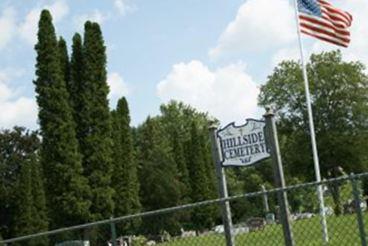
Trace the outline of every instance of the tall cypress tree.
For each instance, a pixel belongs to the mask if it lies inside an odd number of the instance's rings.
[[[190,151],[188,167],[191,181],[191,187],[192,195],[191,195],[193,202],[197,202],[206,200],[210,198],[210,189],[209,191],[210,183],[206,171],[206,167],[205,158],[203,154],[203,150],[202,146],[200,133],[197,125],[194,120],[191,126],[191,137],[190,146],[187,147]],[[213,209],[211,206],[207,206],[196,209],[193,211],[192,220],[195,229],[200,231],[206,228],[210,228],[213,224]]]
[[[59,52],[60,58],[62,77],[63,81],[64,80],[67,87],[67,88],[70,86],[68,86],[70,82],[70,65],[68,53],[67,49],[67,45],[65,41],[62,37],[60,37],[58,43]]]
[[[82,138],[83,134],[81,121],[83,120],[82,115],[83,104],[88,102],[87,100],[83,100],[82,96],[84,88],[84,84],[83,73],[84,69],[83,54],[83,47],[81,35],[77,33],[73,36],[72,51],[70,66],[70,81],[67,85],[67,89],[69,93],[69,99],[73,114],[74,121],[76,122],[76,134],[78,140]]]
[[[147,120],[141,129],[140,148],[140,166],[141,164],[140,174],[141,194],[142,204],[145,210],[153,210],[162,208],[175,206],[179,204],[181,195],[180,181],[177,178],[177,171],[175,163],[171,153],[171,149],[168,140],[163,137],[162,130],[160,127],[160,123],[155,119],[148,118]],[[162,230],[166,230],[171,234],[176,234],[179,230],[180,226],[179,221],[178,214],[170,214],[157,217],[149,217],[144,219],[144,228],[148,234],[159,234]]]
[[[43,169],[46,174],[46,183],[47,203],[50,210],[51,224],[53,228],[62,226],[66,226],[86,222],[89,218],[89,212],[90,202],[88,201],[90,192],[87,181],[82,175],[83,171],[81,163],[81,157],[78,151],[78,146],[70,106],[68,102],[68,94],[62,72],[60,58],[59,50],[51,15],[48,10],[43,10],[39,21],[38,42],[35,47],[37,52],[36,75],[36,79],[34,83],[36,87],[37,101],[39,108],[39,114],[38,114],[42,138],[41,153],[41,160]]]
[[[114,216],[120,216],[136,213],[140,211],[139,190],[139,184],[137,174],[137,163],[134,157],[133,140],[130,125],[130,120],[128,104],[124,96],[118,102],[116,109],[112,113],[112,123],[113,129],[112,134],[114,147],[113,148],[113,165],[112,186],[115,191],[114,199],[115,205]],[[125,233],[130,230],[134,229],[135,225],[129,224],[121,228]]]
[[[189,165],[188,165],[191,182],[192,188],[192,198],[194,202],[202,201],[208,198],[208,181],[204,159],[202,146],[201,145],[201,139],[199,131],[197,124],[193,121],[191,128],[191,139],[189,148],[190,152],[189,161]]]
[[[47,223],[33,228],[33,220],[38,220],[39,214],[46,214],[46,208],[43,206],[39,206],[39,210],[31,214],[32,221],[28,220],[27,224],[32,224],[29,228],[21,228],[15,229],[15,225],[19,225],[26,216],[22,217],[22,219],[17,218],[23,210],[25,211],[24,215],[27,215],[27,211],[33,207],[30,205],[35,199],[33,194],[29,195],[29,186],[23,186],[18,182],[23,180],[21,174],[26,177],[23,178],[27,184],[28,172],[25,165],[31,165],[31,169],[34,164],[40,164],[36,161],[39,153],[40,141],[36,132],[30,132],[24,128],[20,127],[15,127],[11,130],[6,130],[0,131],[0,217],[0,231],[5,238],[11,238],[29,232],[35,228],[36,232],[47,230]],[[31,174],[32,182],[43,182],[42,178],[37,175]],[[23,204],[29,205],[25,210]],[[40,186],[40,191],[42,194],[42,186]],[[42,201],[37,205],[43,205]],[[32,196],[32,201],[28,200]],[[20,202],[23,198],[25,202]],[[47,222],[47,218],[42,221]]]
[[[34,231],[33,233],[41,232],[43,231],[47,231],[49,222],[47,215],[46,200],[44,186],[44,178],[41,166],[39,160],[36,159],[36,156],[34,156],[31,161],[32,161],[31,172],[32,181],[31,185],[32,191],[33,209],[32,214],[32,220]],[[47,237],[39,237],[32,240],[33,245],[48,245]]]
[[[15,236],[22,236],[30,234],[34,231],[32,220],[32,214],[34,207],[32,196],[32,188],[31,165],[29,162],[25,162],[21,167],[18,182],[17,188],[16,203],[16,213],[14,214],[15,218],[13,227]]]
[[[110,115],[107,97],[109,90],[106,80],[106,50],[99,25],[88,21],[85,25],[83,52],[84,65],[83,74],[83,89],[79,95],[82,101],[81,106],[79,128],[79,137],[80,149],[83,156],[83,164],[85,176],[88,177],[92,195],[92,201],[91,212],[95,220],[104,219],[111,216],[114,208],[113,197],[113,190],[111,187],[112,161],[111,157],[112,151],[111,126]]]
[[[45,196],[43,188],[43,181],[40,172],[40,166],[34,155],[26,161],[22,163],[20,173],[17,182],[16,196],[13,231],[15,236],[22,236],[48,230],[48,220],[46,212],[45,200]],[[19,245],[37,246],[48,245],[48,241],[46,237],[40,237],[20,243]]]
[[[190,202],[190,194],[191,190],[190,183],[189,174],[185,158],[185,154],[184,150],[183,141],[178,132],[179,131],[174,131],[174,133],[172,137],[172,144],[174,160],[175,160],[177,167],[179,179],[183,185],[182,186],[182,192],[181,204],[185,204]]]
[[[209,191],[208,195],[208,199],[212,199],[217,197],[218,193],[217,186],[216,176],[214,163],[211,154],[211,150],[209,146],[208,138],[202,133],[200,136],[200,145],[202,152],[203,160],[205,169],[206,177],[208,181],[207,186],[208,184],[208,191]]]

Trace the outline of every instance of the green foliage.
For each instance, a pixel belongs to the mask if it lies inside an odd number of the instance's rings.
[[[177,131],[175,131],[172,137],[172,149],[173,147],[172,153],[177,167],[179,180],[180,180],[183,185],[182,186],[183,190],[182,188],[181,195],[182,193],[181,203],[186,204],[184,203],[189,203],[191,199],[190,198],[191,189],[190,184],[189,174],[186,162],[184,148],[183,140],[180,137]]]
[[[189,162],[192,155],[190,147],[191,139],[191,128],[193,121],[197,124],[200,137],[201,149],[203,161],[205,162],[205,171],[210,183],[214,185],[209,188],[211,193],[217,195],[217,189],[215,176],[215,171],[212,160],[207,129],[208,125],[208,117],[206,114],[198,112],[197,110],[180,102],[172,101],[167,104],[163,104],[160,108],[162,114],[159,118],[164,130],[165,134],[169,140],[172,147],[172,151],[179,173],[180,180],[184,185],[182,203],[186,203],[191,200],[190,194],[192,193],[191,189],[189,173]]]
[[[288,200],[290,208],[291,213],[317,213],[319,212],[318,199],[315,187],[306,187],[308,188],[299,189],[295,189],[288,192]],[[304,183],[303,181],[295,177],[288,179],[288,185],[296,185]]]
[[[48,223],[43,183],[42,171],[37,156],[37,152],[40,144],[36,132],[30,132],[20,127],[16,127],[11,131],[6,129],[0,133],[0,201],[0,225],[1,231],[7,238],[44,231],[48,229]],[[40,240],[32,241],[33,245],[45,245],[46,240],[42,238]]]
[[[163,133],[158,120],[154,119],[148,118],[140,130],[140,147],[139,151],[140,173],[141,192],[140,196],[144,209],[148,211],[163,208],[175,206],[179,204],[181,195],[180,193],[181,189],[180,186],[182,185],[177,178],[177,169],[173,157],[172,157],[169,143],[162,133]],[[179,233],[180,225],[176,216],[168,215],[163,215],[158,218],[154,217],[143,218],[144,232],[150,234],[158,235],[163,230],[167,230],[171,235]]]
[[[48,10],[43,10],[39,21],[38,42],[35,47],[37,52],[36,79],[34,83],[36,87],[37,101],[39,108],[39,120],[42,139],[42,144],[40,153],[42,165],[46,175],[47,202],[50,206],[50,215],[52,228],[86,222],[89,218],[89,188],[86,180],[82,175],[81,157],[78,151],[78,144],[75,134],[74,125],[68,99],[68,94],[62,72],[59,51],[54,28],[52,24],[52,18]]]
[[[58,46],[59,50],[61,70],[62,74],[62,78],[64,81],[67,87],[68,88],[69,88],[70,80],[70,65],[68,53],[67,49],[67,45],[65,41],[62,37],[60,37],[58,42]]]
[[[31,186],[31,191],[33,202],[32,220],[33,228],[33,232],[31,233],[43,232],[48,230],[49,220],[47,213],[46,200],[46,196],[44,188],[44,177],[40,162],[39,161],[36,156],[31,160],[31,179],[32,177]],[[44,245],[48,245],[47,237],[39,237],[39,238],[32,240],[32,244],[37,246]]]
[[[42,178],[40,174],[39,166],[34,157],[22,164],[18,180],[17,181],[17,187],[15,195],[16,198],[14,206],[15,208],[13,230],[16,237],[33,234],[42,231],[47,231],[48,225],[46,213],[45,198],[43,189]],[[40,237],[34,240],[29,240],[25,245],[48,245],[48,241],[47,238]]]
[[[198,147],[202,157],[204,165],[204,171],[207,181],[205,190],[208,190],[207,199],[217,197],[217,186],[215,176],[215,171],[212,160],[207,129],[208,125],[208,118],[206,114],[199,112],[193,108],[180,102],[172,101],[167,104],[164,104],[160,107],[162,115],[157,117],[161,124],[164,130],[163,133],[168,140],[172,150],[172,154],[175,161],[178,172],[178,178],[181,183],[181,192],[182,196],[180,200],[180,204],[186,204],[194,201],[192,195],[193,194],[190,174],[189,169],[190,161],[192,157],[191,140],[192,142],[191,129],[192,123],[195,122],[198,126],[198,130],[200,146]],[[189,211],[182,211],[180,220],[184,228],[189,228],[193,227],[190,217]],[[218,212],[214,206],[209,206],[207,211],[211,216],[209,217],[216,217]]]
[[[91,212],[94,220],[104,219],[110,217],[113,213],[114,208],[113,197],[113,190],[110,185],[111,181],[112,165],[112,150],[111,129],[110,114],[107,97],[109,89],[106,80],[106,58],[104,42],[99,25],[88,21],[85,25],[83,52],[84,65],[83,74],[83,90],[81,90],[79,96],[82,100],[80,112],[80,121],[77,122],[79,131],[78,138],[83,159],[84,174],[88,179],[92,194]]]
[[[203,138],[200,136],[198,128],[195,122],[193,122],[191,132],[191,141],[188,147],[190,150],[190,154],[188,164],[190,178],[191,188],[192,194],[191,192],[192,201],[197,202],[206,200],[212,198],[212,189],[211,188],[213,184],[211,182],[208,175],[205,154],[203,146]],[[192,215],[192,222],[196,230],[201,230],[212,227],[214,224],[213,209],[210,207],[201,208],[195,209]]]
[[[340,166],[347,172],[360,172],[366,170],[368,166],[366,150],[368,146],[367,138],[368,120],[368,107],[367,103],[368,91],[368,78],[364,71],[364,66],[359,62],[343,62],[340,51],[333,51],[311,56],[310,61],[307,67],[310,83],[317,142],[322,172],[324,176],[330,169]],[[260,106],[275,105],[280,117],[279,131],[282,139],[281,147],[286,168],[293,175],[306,176],[311,180],[314,176],[314,172],[311,166],[312,161],[311,156],[308,122],[305,94],[300,64],[293,61],[284,61],[278,65],[261,90],[259,101]]]
[[[208,179],[206,173],[205,160],[203,154],[203,150],[201,145],[200,138],[197,125],[193,121],[191,132],[191,141],[188,147],[190,154],[188,164],[189,171],[191,184],[192,188],[192,192],[191,196],[193,201],[197,202],[206,200],[209,196],[209,189],[208,191],[209,186]]]
[[[82,114],[81,114],[83,107],[83,103],[88,102],[80,95],[83,95],[83,91],[85,86],[84,84],[83,73],[84,66],[83,57],[83,50],[82,39],[80,34],[76,33],[73,37],[72,52],[70,64],[70,79],[68,84],[67,82],[67,89],[69,93],[69,100],[72,110],[73,117],[76,124],[76,133],[77,139],[81,139],[83,135],[82,120],[83,122]]]
[[[115,205],[114,216],[121,216],[140,212],[141,206],[139,199],[139,183],[137,173],[137,162],[134,155],[133,142],[130,126],[130,120],[128,104],[125,98],[123,96],[118,102],[116,110],[112,111],[112,136],[114,145],[113,148],[113,164],[112,187],[115,191],[114,199]],[[136,221],[132,220],[133,224],[126,225],[120,228],[125,234],[133,233],[133,230],[138,226]]]
[[[31,171],[31,163],[23,163],[20,172],[17,186],[16,203],[16,209],[17,213],[14,214],[15,217],[14,222],[14,226],[15,236],[21,236],[31,234],[33,230],[32,225],[32,213],[34,209],[33,204],[32,194]]]

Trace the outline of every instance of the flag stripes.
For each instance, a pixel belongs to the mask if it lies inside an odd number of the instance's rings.
[[[299,8],[300,10],[299,15],[300,29],[302,33],[306,34],[319,39],[339,46],[348,47],[350,40],[350,32],[348,28],[351,26],[353,18],[348,12],[339,9],[334,7],[330,3],[325,0],[299,0]],[[311,6],[314,4],[320,8],[319,10],[320,12],[314,9],[308,9],[310,12],[302,11]],[[305,4],[309,2],[310,6]],[[301,6],[304,8],[302,10]]]

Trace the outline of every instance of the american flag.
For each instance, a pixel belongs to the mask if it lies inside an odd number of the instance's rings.
[[[352,16],[347,12],[339,9],[333,6],[325,0],[298,0],[298,6],[300,25],[300,29],[302,33],[312,36],[321,40],[341,46],[348,47],[350,40],[350,33],[348,29],[352,23]]]

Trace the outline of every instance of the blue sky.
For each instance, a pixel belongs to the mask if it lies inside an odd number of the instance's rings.
[[[34,76],[35,53],[33,47],[35,42],[39,13],[42,8],[49,8],[53,15],[57,34],[63,36],[70,46],[72,35],[76,32],[83,32],[83,23],[88,19],[99,22],[102,27],[107,48],[108,64],[108,80],[111,90],[109,97],[112,109],[120,96],[127,96],[130,106],[133,125],[141,124],[148,115],[156,115],[159,111],[159,105],[172,99],[181,100],[220,119],[224,125],[231,121],[241,122],[247,117],[260,117],[263,111],[255,105],[260,86],[277,63],[284,59],[298,59],[295,24],[291,0],[185,0],[181,1],[169,0],[55,0],[51,1],[21,0],[0,0],[0,109],[2,113],[0,117],[0,128],[7,128],[19,124],[36,130],[37,109],[32,81]],[[366,0],[331,1],[352,13],[354,17],[351,47],[344,50],[344,58],[352,60],[359,59],[367,64],[368,58],[366,37],[368,36],[368,4]],[[334,47],[309,38],[303,38],[307,53],[333,49]]]

